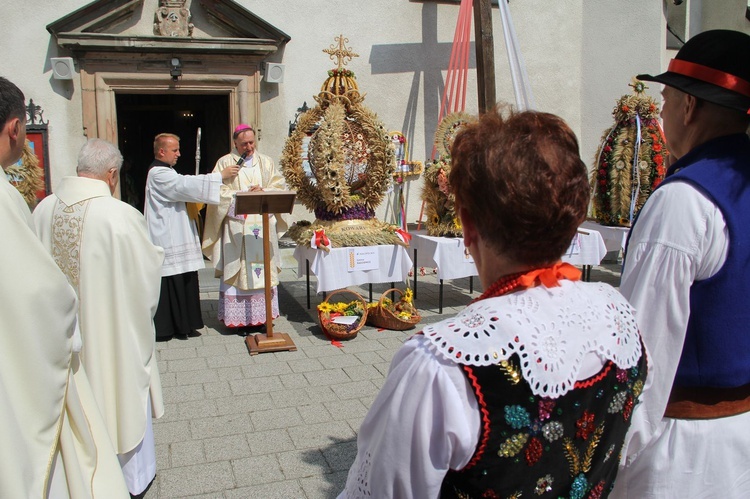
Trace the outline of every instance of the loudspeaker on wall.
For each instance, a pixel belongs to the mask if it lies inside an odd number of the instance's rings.
[[[285,66],[284,64],[267,62],[266,67],[264,79],[267,83],[282,83],[284,79]]]
[[[69,57],[54,57],[50,59],[54,79],[63,80],[72,80],[75,70],[73,58]]]

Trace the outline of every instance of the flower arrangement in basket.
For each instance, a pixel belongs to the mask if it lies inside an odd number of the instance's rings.
[[[324,301],[317,306],[318,312],[319,322],[324,334],[329,337],[338,340],[345,340],[354,338],[367,321],[368,309],[366,301],[356,292],[346,289],[335,291],[328,295]],[[349,302],[344,301],[338,302],[330,301],[335,295],[347,293],[354,295],[355,299]]]
[[[392,288],[383,293],[379,301],[368,305],[367,323],[375,327],[400,331],[412,328],[421,321],[421,317],[413,303],[413,291],[408,288],[403,292],[396,288]],[[396,301],[391,300],[387,295],[392,292],[396,292],[400,295],[400,299]]]

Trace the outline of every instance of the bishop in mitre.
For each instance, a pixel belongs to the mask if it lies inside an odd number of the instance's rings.
[[[221,172],[230,166],[241,165],[239,173],[236,177],[224,180],[220,190],[221,199],[219,205],[209,205],[206,212],[206,222],[202,247],[204,255],[214,263],[215,275],[221,279],[217,317],[228,327],[256,326],[266,323],[265,286],[265,272],[270,272],[271,290],[270,289],[272,318],[279,317],[278,294],[278,273],[280,267],[278,237],[286,231],[287,226],[280,213],[269,215],[269,245],[271,253],[271,269],[266,269],[264,263],[262,216],[257,214],[237,214],[235,207],[236,193],[246,191],[252,192],[285,190],[284,178],[270,157],[257,151],[255,131],[248,125],[242,124],[236,127],[233,134],[234,148],[230,153],[218,159],[213,172]]]

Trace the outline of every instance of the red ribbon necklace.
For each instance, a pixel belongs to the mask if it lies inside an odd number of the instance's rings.
[[[555,287],[560,285],[559,281],[563,279],[574,281],[580,280],[581,275],[581,271],[568,263],[558,262],[551,266],[535,269],[525,272],[520,272],[502,277],[495,282],[477,298],[472,301],[477,301],[492,297],[502,296],[511,292],[517,289],[529,288],[540,284],[546,287]]]

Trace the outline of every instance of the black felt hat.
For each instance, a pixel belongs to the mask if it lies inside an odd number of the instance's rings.
[[[675,58],[670,63],[667,71],[655,76],[644,74],[636,76],[639,80],[659,82],[718,105],[742,111],[750,114],[750,36],[741,32],[729,30],[711,30],[699,34],[690,39],[678,52]]]

